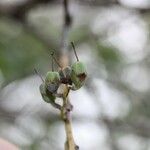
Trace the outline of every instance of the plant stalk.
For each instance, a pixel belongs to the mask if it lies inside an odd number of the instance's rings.
[[[72,109],[72,105],[70,104],[68,96],[69,88],[66,86],[65,85],[63,100],[63,105],[61,111],[61,117],[65,125],[66,139],[65,146],[65,150],[76,150],[76,146],[74,141],[72,127],[70,114]]]

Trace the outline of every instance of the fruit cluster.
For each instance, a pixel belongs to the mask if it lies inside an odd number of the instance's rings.
[[[54,71],[53,66],[53,59],[54,59],[56,63],[60,66],[59,62],[58,64],[56,57],[55,59],[53,52],[51,55],[52,55],[52,71],[47,72],[45,80],[43,79],[42,78],[43,82],[40,86],[40,92],[44,101],[48,103],[50,103],[55,107],[59,109],[61,109],[60,105],[59,105],[56,103],[55,102],[56,97],[63,97],[61,96],[63,95],[58,93],[58,89],[61,84],[65,84],[67,85],[69,89],[73,90],[77,90],[81,88],[84,85],[87,74],[85,66],[83,63],[84,62],[79,61],[78,57],[75,50],[74,44],[71,42],[75,55],[77,59],[78,60],[74,63],[73,63],[71,67],[70,66],[64,67],[66,68],[61,68],[61,70],[57,72],[58,71]],[[38,72],[35,69],[36,73]]]

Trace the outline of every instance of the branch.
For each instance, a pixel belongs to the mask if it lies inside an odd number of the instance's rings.
[[[63,15],[64,19],[62,31],[62,34],[60,43],[61,51],[61,55],[66,55],[68,52],[69,36],[69,32],[72,24],[72,17],[69,10],[69,0],[63,0],[63,5],[64,17]]]
[[[70,42],[69,41],[69,33],[72,23],[72,18],[69,9],[69,0],[63,0],[63,1],[64,19],[62,31],[62,34],[60,44],[60,58],[59,60],[62,65],[61,65],[63,68],[67,66],[68,66],[69,61],[69,57],[68,54],[69,50],[68,46]],[[65,125],[66,136],[65,149],[66,150],[75,150],[79,149],[78,145],[77,147],[74,141],[72,129],[71,120],[71,116],[70,112],[71,112],[73,106],[70,103],[70,101],[68,97],[69,90],[70,90],[66,84],[64,88],[63,104],[61,112],[61,117]]]
[[[63,104],[61,112],[61,117],[64,122],[65,126],[66,135],[65,150],[75,150],[76,148],[76,147],[73,136],[71,122],[71,118],[70,113],[72,109],[72,107],[67,96],[69,91],[69,88],[66,86],[64,89]]]

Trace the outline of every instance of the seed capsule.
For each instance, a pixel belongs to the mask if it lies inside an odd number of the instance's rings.
[[[55,101],[56,97],[51,94],[48,94],[48,92],[46,92],[46,88],[44,83],[43,82],[40,86],[40,92],[44,101],[48,103],[51,103]]]
[[[60,84],[60,77],[58,72],[48,71],[50,72],[47,72],[45,80],[45,84],[46,88],[49,92],[53,94],[54,93],[56,93],[58,88]]]
[[[34,67],[34,72],[40,77],[43,83],[41,84],[39,88],[40,90],[40,92],[44,101],[48,103],[55,100],[56,97],[54,95],[53,96],[51,92],[48,92],[48,90],[46,88],[44,79],[42,77],[36,69]]]
[[[54,55],[54,53],[51,53],[52,58],[53,58],[56,63],[61,69],[59,72],[60,78],[60,82],[64,84],[68,84],[71,85],[72,83],[70,75],[71,75],[71,68],[68,66],[62,69],[62,67],[57,60]]]
[[[76,61],[71,67],[71,79],[74,85],[72,89],[75,90],[79,89],[80,88],[84,85],[86,77],[87,77],[87,74],[85,66],[83,63],[84,62],[79,61],[75,48],[74,44],[72,43],[74,42],[71,42],[75,55],[77,59],[77,63]]]
[[[47,90],[45,85],[43,82],[40,86],[40,92],[44,101],[51,104],[52,106],[60,110],[61,108],[61,106],[59,104],[55,103],[55,101],[56,97]]]
[[[71,79],[75,87],[74,90],[76,90],[80,88],[84,85],[85,81],[85,80],[87,76],[85,65],[81,62],[76,62],[72,65],[71,70]]]

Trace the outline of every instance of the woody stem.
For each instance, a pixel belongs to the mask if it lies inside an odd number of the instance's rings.
[[[71,121],[70,114],[69,101],[68,97],[64,97],[63,100],[63,106],[61,112],[61,117],[65,125],[66,138],[65,149],[66,150],[75,150],[76,144],[75,146],[73,135]]]

